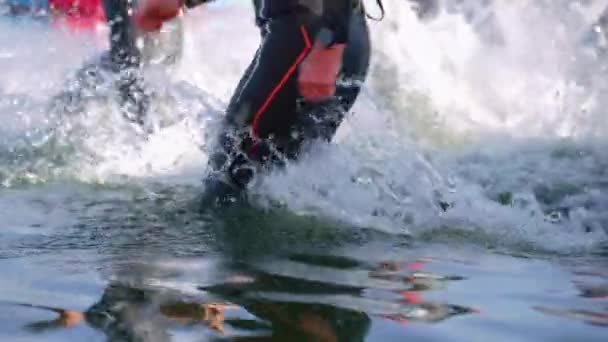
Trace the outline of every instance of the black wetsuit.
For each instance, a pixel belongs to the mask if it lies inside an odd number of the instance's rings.
[[[114,71],[119,72],[116,84],[118,89],[122,106],[126,117],[132,121],[142,125],[149,107],[149,97],[145,90],[143,79],[139,71],[141,64],[141,53],[137,47],[136,42],[137,35],[135,27],[130,15],[135,2],[130,2],[126,0],[102,0],[103,8],[107,23],[110,29],[110,48],[108,56],[110,61],[110,64]]]
[[[125,0],[102,0],[105,18],[110,29],[110,52],[113,59],[116,63],[121,64],[131,65],[139,63],[139,52],[136,46],[136,31],[129,14],[132,4]]]
[[[362,4],[357,0],[253,0],[256,11],[256,22],[261,32],[262,40],[254,58],[237,87],[229,104],[216,147],[210,158],[210,173],[206,181],[205,206],[209,199],[223,201],[241,193],[258,169],[279,164],[283,158],[296,158],[305,142],[317,139],[331,140],[346,113],[352,106],[359,93],[361,83],[366,76],[369,64],[370,48],[369,35]],[[323,103],[307,104],[300,95],[297,88],[298,66],[308,54],[316,40],[327,46],[338,43],[346,44],[335,97]],[[191,7],[207,1],[187,0],[186,6]]]

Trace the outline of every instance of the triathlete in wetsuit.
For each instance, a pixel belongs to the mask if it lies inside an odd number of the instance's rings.
[[[228,200],[247,186],[257,170],[274,165],[284,157],[295,158],[305,142],[318,138],[328,140],[332,138],[347,111],[351,108],[360,90],[360,85],[366,75],[369,64],[369,37],[362,3],[358,0],[254,0],[257,25],[261,32],[261,43],[255,56],[238,85],[228,106],[222,129],[218,137],[217,148],[210,158],[210,174],[206,181],[207,191],[214,200]],[[185,0],[184,4],[176,0],[141,0],[135,15],[137,25],[140,29],[150,31],[159,29],[164,21],[176,16],[180,6],[193,7],[210,0]]]

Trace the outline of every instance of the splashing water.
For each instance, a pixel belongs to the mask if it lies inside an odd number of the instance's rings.
[[[606,239],[608,216],[602,209],[608,207],[607,141],[608,120],[604,112],[604,61],[585,38],[607,1],[590,1],[586,4],[549,1],[494,1],[470,8],[459,7],[459,1],[441,1],[438,15],[420,22],[407,1],[386,1],[387,17],[382,23],[370,22],[374,47],[372,68],[365,90],[332,145],[316,147],[300,161],[261,181],[253,191],[264,200],[282,204],[294,212],[320,215],[365,227],[435,239],[456,232],[476,232],[488,237],[486,243],[522,242],[557,251],[582,250]],[[91,182],[123,182],[122,177],[159,181],[171,187],[181,183],[198,184],[205,166],[205,136],[213,133],[210,124],[217,118],[260,40],[252,20],[241,20],[252,15],[248,4],[192,10],[185,18],[186,43],[183,60],[169,74],[149,70],[149,81],[156,95],[152,119],[157,124],[155,133],[146,139],[122,119],[114,103],[92,102],[84,116],[69,119],[47,117],[47,101],[64,86],[66,75],[100,50],[101,45],[76,43],[61,32],[49,32],[41,24],[21,23],[26,30],[0,20],[1,28],[17,46],[0,41],[0,68],[8,72],[0,81],[0,114],[7,123],[3,128],[1,181],[8,187],[24,182],[45,182],[61,176]],[[234,41],[239,41],[239,50],[235,54]],[[373,0],[367,6],[373,12]]]
[[[498,241],[527,241],[552,250],[587,246],[605,238],[608,217],[599,209],[607,206],[605,137],[608,126],[601,104],[602,80],[598,72],[590,76],[588,70],[602,70],[604,61],[586,52],[583,39],[605,5],[595,2],[577,8],[569,3],[497,1],[473,8],[457,9],[455,2],[445,1],[437,17],[421,23],[406,2],[390,1],[386,4],[388,16],[383,23],[372,24],[374,64],[366,93],[345,127],[338,147],[310,157],[283,175],[267,180],[269,192],[297,210],[313,210],[361,224],[435,237],[452,228],[480,231],[490,234]],[[448,202],[451,208],[443,212],[438,204]]]

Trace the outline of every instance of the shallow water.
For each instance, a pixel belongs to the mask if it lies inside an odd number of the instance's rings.
[[[484,7],[472,7],[468,22],[457,12],[442,12],[434,19],[420,23],[403,1],[387,1],[388,18],[373,25],[374,64],[364,92],[333,145],[317,147],[301,161],[264,179],[252,189],[254,204],[201,214],[198,201],[206,157],[206,136],[213,135],[215,122],[257,43],[258,35],[242,18],[251,14],[246,1],[217,4],[204,11],[193,11],[185,18],[186,42],[183,60],[169,76],[162,70],[146,70],[155,98],[149,136],[124,121],[112,102],[93,98],[80,116],[49,110],[49,102],[77,66],[95,57],[103,47],[103,36],[94,39],[48,30],[42,22],[0,19],[0,54],[0,117],[4,120],[0,133],[0,341],[161,341],[248,340],[304,341],[501,340],[605,341],[608,334],[608,154],[604,60],[589,52],[589,38],[583,28],[595,20],[605,4],[598,0],[579,10],[559,2],[496,2]],[[242,53],[229,55],[237,38]]]
[[[460,242],[433,243],[374,231],[349,229],[311,217],[298,217],[285,212],[238,207],[207,217],[190,213],[186,188],[179,194],[155,194],[154,198],[144,196],[137,190],[107,189],[81,185],[60,185],[27,188],[4,193],[1,200],[15,202],[14,215],[23,218],[2,234],[2,289],[0,299],[0,339],[19,340],[165,341],[262,339],[267,340],[379,341],[409,339],[432,340],[605,340],[607,326],[606,303],[608,275],[605,255],[561,256],[508,251]]]

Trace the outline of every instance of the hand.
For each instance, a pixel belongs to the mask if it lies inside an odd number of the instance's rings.
[[[164,22],[173,19],[179,14],[181,6],[181,0],[139,0],[136,8],[134,16],[135,23],[138,29],[145,32],[152,32],[160,30]]]
[[[335,44],[329,47],[325,47],[317,42],[309,54],[299,66],[298,88],[301,96],[307,101],[312,103],[324,101],[334,96],[336,89],[336,81],[341,65],[345,44]]]

